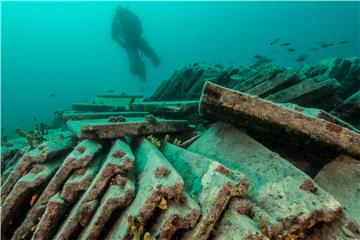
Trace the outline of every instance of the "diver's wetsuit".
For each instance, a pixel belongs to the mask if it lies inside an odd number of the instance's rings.
[[[146,81],[146,74],[145,65],[143,61],[140,57],[139,52],[140,50],[146,56],[151,59],[152,63],[156,67],[160,65],[160,59],[145,39],[141,36],[143,32],[142,26],[139,18],[135,14],[124,8],[119,7],[113,20],[112,27],[112,38],[122,47],[126,50],[129,61],[130,66],[130,70],[133,75],[138,76],[141,81]]]

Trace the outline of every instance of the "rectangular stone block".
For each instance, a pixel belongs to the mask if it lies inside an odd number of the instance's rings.
[[[227,121],[239,126],[254,130],[259,129],[275,134],[293,137],[298,140],[305,142],[303,139],[311,143],[306,146],[315,150],[327,148],[326,149],[333,152],[343,152],[355,156],[360,157],[360,136],[359,134],[333,123],[306,115],[296,111],[290,110],[268,101],[236,91],[231,90],[208,82],[204,87],[203,93],[200,105],[200,113],[209,118]]]
[[[153,120],[146,121],[143,119],[136,118],[128,119],[124,122],[120,122],[114,123],[110,122],[106,119],[73,121],[71,120],[67,122],[68,128],[76,134],[79,138],[100,139],[113,139],[122,138],[126,136],[140,136],[156,134],[161,133],[168,133],[189,130],[190,128],[186,120],[159,120],[154,117]]]

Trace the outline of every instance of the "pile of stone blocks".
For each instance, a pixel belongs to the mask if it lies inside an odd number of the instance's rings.
[[[257,63],[247,67],[224,67],[220,65],[202,64],[192,64],[178,70],[167,80],[162,83],[154,94],[150,99],[154,101],[197,100],[200,98],[202,87],[206,81],[212,82],[226,87],[280,103],[285,103],[290,102],[305,107],[318,108],[328,111],[359,128],[359,108],[360,72],[360,57],[351,57],[349,58],[336,58],[326,59],[314,65],[305,65],[297,69],[287,68],[281,67],[270,62],[261,64]]]
[[[329,68],[308,68],[302,76],[288,72],[273,66],[264,71],[248,69],[247,74],[252,77],[241,79],[237,69],[227,69],[230,79],[224,73],[219,79],[216,74],[219,69],[211,69],[207,71],[189,69],[173,77],[181,79],[189,78],[192,82],[184,82],[194,95],[201,86],[203,95],[197,100],[176,101],[146,100],[139,96],[130,96],[123,94],[101,94],[93,101],[73,105],[71,110],[63,112],[61,116],[62,128],[51,130],[42,143],[31,149],[23,139],[10,140],[7,146],[2,146],[1,191],[1,236],[5,239],[135,239],[238,239],[275,240],[360,239],[359,189],[360,153],[360,135],[355,127],[336,117],[341,108],[340,104],[331,114],[321,109],[307,108],[291,103],[275,103],[269,100],[270,96],[279,96],[284,86],[290,87],[300,83],[309,86],[321,82],[321,90],[336,85],[331,79],[328,85],[316,76],[325,73]],[[320,162],[320,167],[309,176],[309,171],[294,166],[293,159],[268,145],[262,136],[268,136],[267,141],[275,142],[283,138],[282,149],[294,149],[313,157],[298,157],[311,168],[313,158]],[[237,84],[236,90],[223,87],[206,80],[217,79],[225,83]],[[166,83],[158,93],[164,98],[171,87]],[[333,70],[327,73],[338,80],[337,72]],[[349,66],[344,63],[342,74]],[[308,80],[307,76],[313,76],[313,80]],[[274,81],[269,82],[269,74]]]

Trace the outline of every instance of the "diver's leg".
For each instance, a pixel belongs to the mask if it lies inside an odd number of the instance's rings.
[[[145,64],[141,59],[139,55],[138,50],[134,48],[127,48],[126,51],[128,56],[130,68],[130,71],[132,75],[138,76],[141,81],[145,82],[146,80],[146,73]]]
[[[149,58],[151,59],[153,65],[156,67],[160,65],[160,60],[158,56],[150,46],[147,41],[143,38],[140,38],[138,44],[139,49]]]

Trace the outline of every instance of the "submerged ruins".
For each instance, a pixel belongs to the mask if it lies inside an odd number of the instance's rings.
[[[93,100],[74,103],[69,110],[58,112],[54,121],[54,128],[44,130],[40,127],[28,133],[19,131],[20,138],[2,142],[1,153],[1,235],[3,239],[119,239],[148,240],[152,239],[299,240],[360,239],[360,57],[327,59],[315,65],[306,65],[298,69],[288,69],[269,63],[263,64],[257,63],[248,67],[230,67],[195,63],[178,70],[167,80],[162,83],[151,98],[115,93],[100,94]]]

